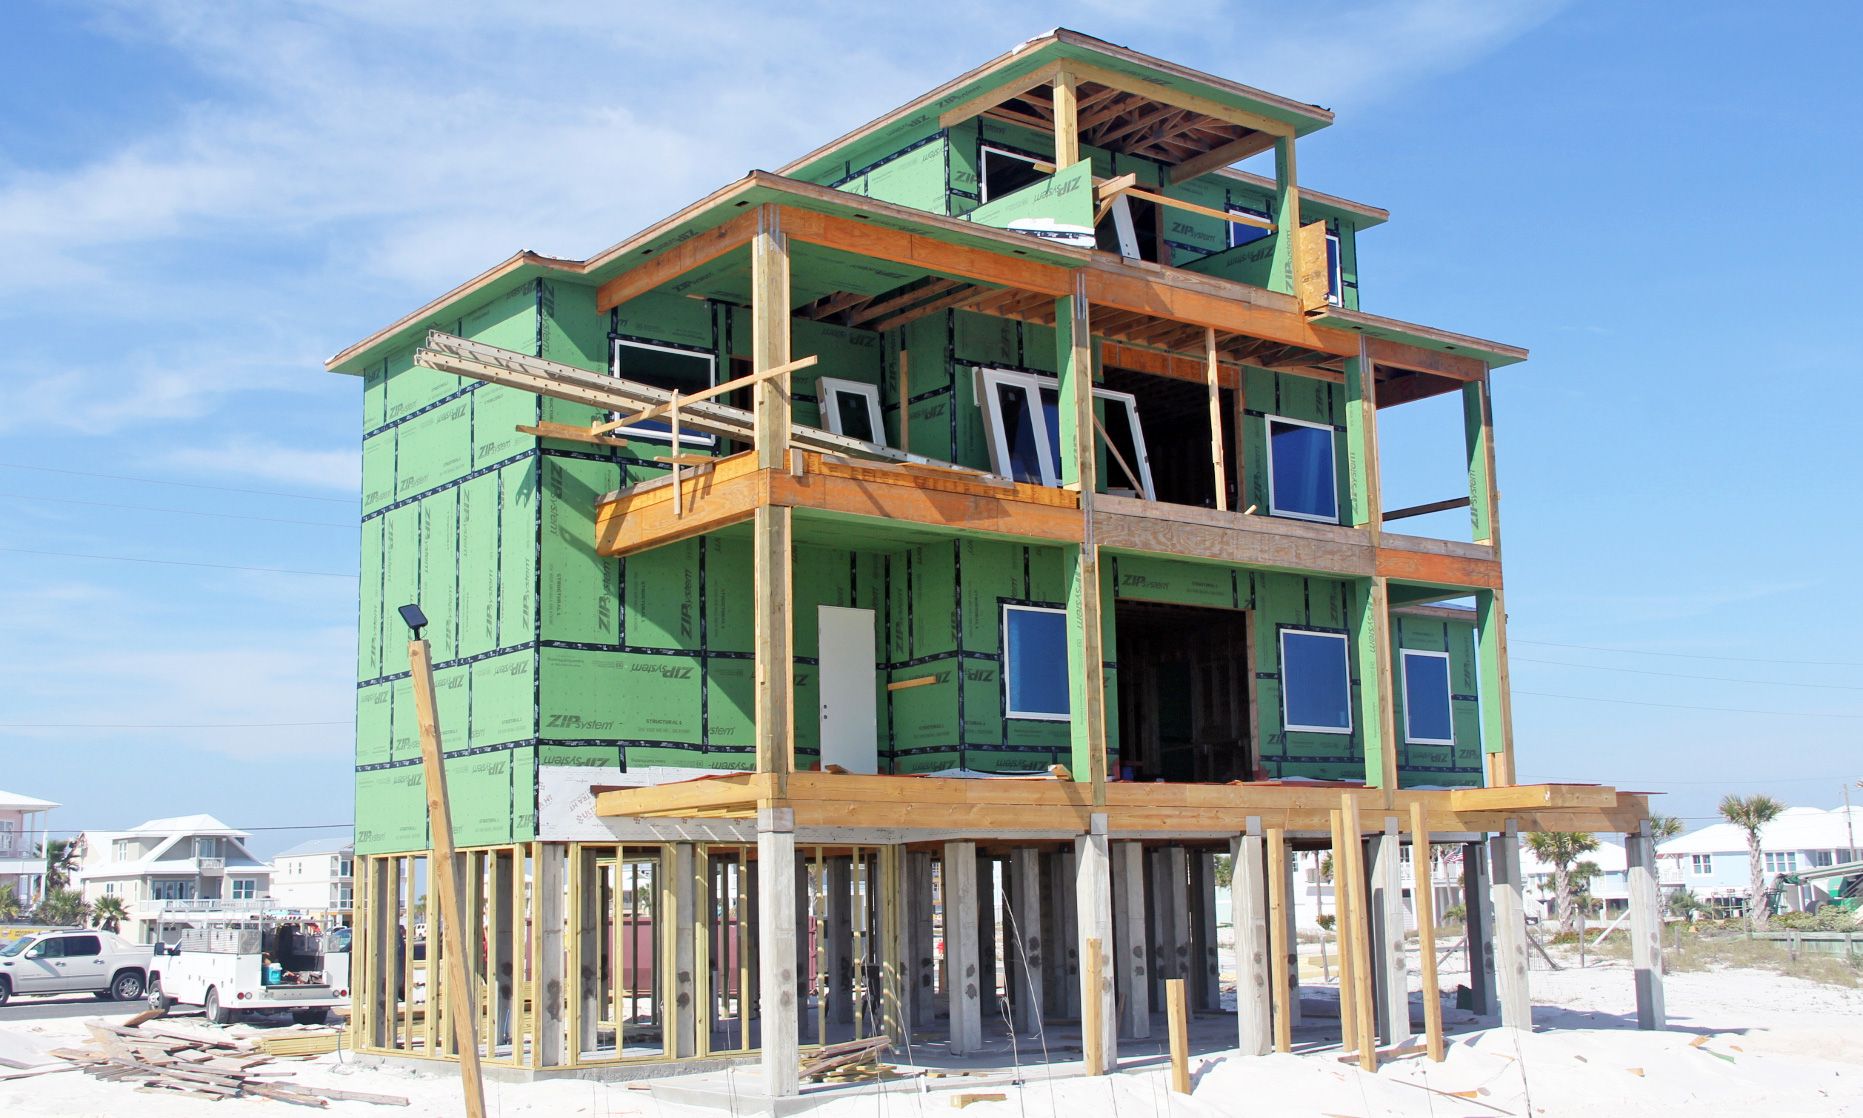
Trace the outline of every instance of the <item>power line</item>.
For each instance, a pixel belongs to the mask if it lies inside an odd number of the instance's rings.
[[[1863,719],[1863,714],[1824,712],[1786,711],[1687,705],[1575,695],[1546,693],[1514,689],[1513,694],[1625,705],[1632,705],[1704,712],[1743,713],[1780,716],[1837,718],[1846,719]]]
[[[323,526],[354,529],[355,523],[300,520],[151,506],[0,492],[0,497],[15,499],[184,515],[296,525]]]
[[[341,504],[355,504],[354,499],[319,496],[301,493],[225,486],[128,475],[117,475],[17,463],[0,462],[0,468],[28,470],[133,482],[258,495],[262,495]]]
[[[1788,686],[1806,688],[1863,691],[1863,686],[1792,681],[1762,680],[1664,672],[1622,667],[1520,657],[1513,657],[1513,663],[1530,663],[1670,678],[1726,682],[1773,686]]]
[[[347,726],[354,724],[349,720],[325,722],[231,723],[202,723],[186,724],[174,723],[152,724],[108,723],[10,723],[0,724],[0,729],[137,729],[142,730],[165,729],[237,729]]]
[[[1529,640],[1513,637],[1513,643],[1624,654],[1735,662],[1777,664],[1803,666],[1863,667],[1863,661],[1834,661],[1755,658],[1674,652],[1663,652],[1648,650]]]
[[[0,547],[0,552],[6,552],[57,557],[89,559],[200,568],[288,574],[355,579],[359,578],[358,574],[351,572],[334,572],[168,560],[8,547]]]

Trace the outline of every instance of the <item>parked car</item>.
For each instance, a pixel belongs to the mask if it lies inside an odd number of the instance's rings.
[[[81,929],[59,929],[19,938],[0,947],[0,1006],[16,995],[38,995],[88,992],[103,1000],[135,1000],[143,996],[152,957],[152,947],[134,944],[110,932]]]

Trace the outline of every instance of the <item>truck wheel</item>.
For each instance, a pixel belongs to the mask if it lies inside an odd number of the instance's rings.
[[[10,981],[4,977],[0,977],[0,1006],[7,1004],[11,994]]]
[[[208,1023],[216,1025],[224,1025],[230,1023],[232,1013],[222,1008],[218,993],[217,988],[208,988],[203,1001],[203,1017]]]
[[[117,973],[113,978],[109,992],[111,999],[119,1001],[134,1001],[140,999],[144,992],[144,979],[142,973],[134,970],[125,970]]]
[[[174,1003],[163,994],[159,976],[151,976],[148,981],[146,994],[149,1007],[153,1010],[165,1013]]]
[[[328,1010],[321,1008],[294,1010],[292,1014],[295,1023],[301,1025],[321,1025],[328,1022]]]

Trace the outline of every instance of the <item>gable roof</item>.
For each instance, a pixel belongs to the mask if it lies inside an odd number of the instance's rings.
[[[274,854],[272,858],[274,862],[285,858],[302,857],[323,854],[342,854],[353,853],[354,845],[353,838],[346,835],[334,836],[309,840]]]
[[[249,837],[248,833],[231,827],[210,814],[197,814],[185,816],[152,819],[138,826],[118,833],[123,836],[146,835],[216,835],[243,838]]]
[[[1855,845],[1863,845],[1863,804],[1849,809],[1848,824],[1844,809],[1823,810],[1811,807],[1789,807],[1761,830],[1761,850],[1777,852],[1825,849],[1845,849],[1853,846],[1852,833],[1856,835]],[[1748,848],[1745,829],[1722,821],[1659,844],[1658,854],[1670,855],[1746,853]]]
[[[0,810],[39,811],[54,809],[63,805],[54,802],[0,790]]]

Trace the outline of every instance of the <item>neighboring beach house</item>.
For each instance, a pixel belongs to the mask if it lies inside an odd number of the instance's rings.
[[[12,884],[22,909],[29,908],[39,900],[44,888],[45,858],[39,851],[47,835],[46,823],[49,812],[62,805],[50,801],[0,790],[0,885]]]
[[[1750,886],[1750,857],[1746,831],[1732,823],[1720,822],[1669,840],[1658,846],[1660,882],[1665,891],[1685,889],[1722,915],[1744,914]],[[1769,888],[1777,875],[1798,873],[1855,860],[1863,851],[1863,807],[1835,808],[1791,807],[1761,830],[1762,876]],[[1802,911],[1814,905],[1813,885],[1787,886],[1780,897],[1782,910]]]
[[[106,896],[122,897],[131,918],[119,932],[134,941],[147,941],[163,903],[249,901],[270,896],[272,867],[251,854],[246,845],[250,835],[206,814],[150,820],[125,831],[86,831],[81,834],[82,862],[77,878],[87,904]]]
[[[352,905],[353,859],[353,839],[345,835],[310,840],[275,855],[273,859],[272,897],[281,905],[314,913],[348,916]]]

